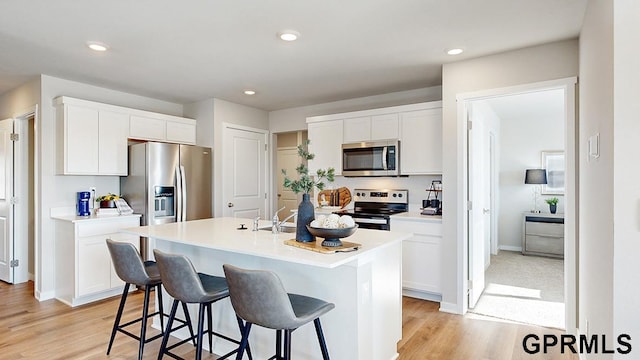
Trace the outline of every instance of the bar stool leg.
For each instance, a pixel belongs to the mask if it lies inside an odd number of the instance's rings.
[[[275,359],[280,360],[282,359],[282,330],[278,330],[280,329],[276,330],[276,355]]]
[[[124,289],[121,299],[116,317],[114,323],[109,343],[107,353],[105,354],[109,355],[117,330],[119,326],[122,314],[125,304],[130,285],[129,283],[126,283]]]
[[[159,285],[156,285],[156,294],[158,299],[159,317],[160,315],[161,332],[165,333],[164,332],[165,330],[164,323],[164,319],[165,313],[164,315],[163,305],[162,288],[161,284],[157,284]]]
[[[143,307],[143,312],[141,322],[141,326],[139,346],[139,355],[137,359],[142,360],[145,342],[147,322],[148,318],[148,310],[149,306],[151,286],[145,286],[144,302]]]
[[[241,336],[243,336],[245,327],[244,323],[242,319],[236,315],[237,320]],[[249,343],[247,342],[247,347],[246,345],[247,354],[249,358],[249,360],[253,360],[253,359]]]
[[[324,360],[329,360],[329,356],[325,340],[321,326],[319,317],[318,319],[317,317],[314,321],[315,328],[322,354]]]
[[[284,337],[284,359],[287,360],[291,360],[291,338],[292,330],[288,329],[284,329],[285,336]]]
[[[202,356],[202,347],[203,349],[202,343],[203,339],[204,321],[204,313],[206,308],[205,304],[200,304],[199,307],[198,326],[197,335],[197,339],[196,360],[201,360]]]
[[[179,301],[178,300],[174,300],[170,313],[167,325],[167,329],[164,333],[161,345],[158,356],[158,360],[160,360],[163,358],[167,345],[170,334],[170,330],[176,314]]]
[[[193,345],[196,346],[196,338],[193,329],[190,315],[187,304],[184,302],[182,302],[182,306],[185,318],[186,323],[189,330]]]
[[[243,329],[241,342],[237,353],[236,360],[241,360],[243,356],[244,351],[248,344],[248,339],[251,327],[252,324],[250,322],[246,322]]]

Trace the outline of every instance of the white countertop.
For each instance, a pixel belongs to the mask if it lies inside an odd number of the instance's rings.
[[[110,215],[96,216],[94,213],[90,216],[86,216],[68,215],[52,215],[51,218],[58,220],[68,221],[73,223],[80,222],[91,222],[108,220],[119,219],[134,217],[141,217],[141,214],[117,215]]]
[[[240,218],[227,218],[223,217],[191,221],[123,229],[119,231],[141,236],[212,249],[285,261],[293,263],[329,268],[334,268],[365,256],[371,256],[377,251],[397,242],[402,241],[412,236],[413,234],[365,229],[359,229],[351,236],[347,238],[349,242],[363,244],[358,250],[344,253],[325,254],[285,245],[283,241],[295,238],[295,233],[287,233],[273,234],[268,230],[251,231],[253,220]],[[259,227],[270,226],[270,222],[264,220],[259,222]],[[240,224],[245,224],[246,230],[239,230]]]
[[[391,219],[404,219],[408,219],[429,222],[442,223],[442,215],[421,215],[419,210],[415,211],[409,210],[408,212],[397,214],[391,215]]]

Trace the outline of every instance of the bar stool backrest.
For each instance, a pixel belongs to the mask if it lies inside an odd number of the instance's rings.
[[[299,324],[287,293],[284,288],[280,279],[274,272],[262,270],[248,270],[225,264],[223,267],[227,281],[232,305],[237,315],[244,320],[270,329],[289,329],[296,328]]]
[[[165,289],[174,299],[188,303],[199,303],[207,300],[210,296],[205,290],[198,274],[190,260],[186,256],[182,255],[165,253],[154,248],[154,254],[160,275]]]
[[[145,269],[145,266],[140,255],[140,254],[132,243],[115,241],[111,239],[107,239],[106,241],[116,273],[124,282],[140,286],[147,285],[151,280]]]

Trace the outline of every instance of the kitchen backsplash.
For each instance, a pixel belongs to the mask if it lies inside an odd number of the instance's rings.
[[[356,188],[361,189],[405,189],[409,190],[409,204],[421,206],[422,200],[427,198],[428,190],[431,185],[431,180],[441,180],[442,176],[420,176],[398,177],[348,177],[336,176],[334,183],[330,183],[325,187],[328,189],[332,188],[336,189],[343,186],[348,188],[351,191]],[[439,199],[443,200],[440,194]]]

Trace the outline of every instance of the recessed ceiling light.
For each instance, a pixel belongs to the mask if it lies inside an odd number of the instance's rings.
[[[462,53],[463,51],[463,49],[459,48],[455,48],[447,50],[447,54],[450,55],[458,55]]]
[[[94,41],[89,41],[88,43],[87,41],[87,46],[91,49],[95,51],[103,52],[108,50],[109,48],[109,46],[103,43]]]
[[[256,91],[254,90],[245,90],[244,93],[246,95],[255,95],[256,93]]]
[[[300,37],[300,33],[296,31],[292,30],[287,30],[278,33],[278,37],[282,40],[287,41],[294,41],[298,39]]]

